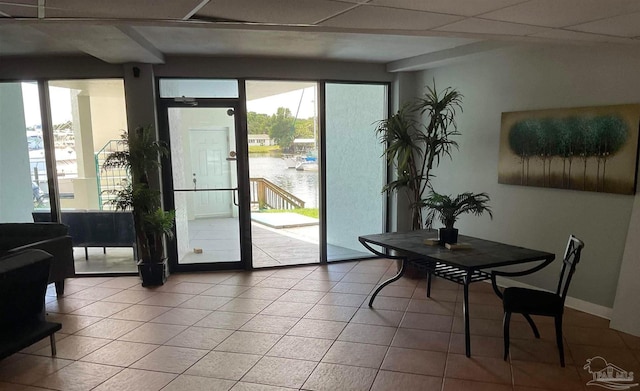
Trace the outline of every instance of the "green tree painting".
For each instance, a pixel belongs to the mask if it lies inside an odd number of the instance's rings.
[[[519,119],[509,122],[509,127],[503,130],[508,132],[503,142],[510,156],[514,156],[517,162],[511,163],[509,177],[505,173],[503,162],[499,174],[499,182],[513,184],[606,192],[629,192],[617,190],[635,188],[635,164],[637,160],[638,123],[614,112],[592,114],[569,114],[564,116],[552,115],[543,116],[539,115],[525,116],[519,113]],[[608,170],[611,162],[620,157],[621,153],[628,162],[628,175],[630,183],[620,184],[620,170],[618,164],[615,171]],[[629,147],[623,154],[624,146],[631,143],[637,147]]]

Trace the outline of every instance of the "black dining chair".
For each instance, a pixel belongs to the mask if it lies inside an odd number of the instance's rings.
[[[514,272],[492,271],[492,285],[497,295],[503,300],[504,316],[503,320],[504,336],[504,359],[506,362],[509,352],[509,325],[512,312],[522,314],[531,327],[536,338],[541,337],[531,315],[554,317],[555,321],[556,340],[560,357],[561,367],[565,366],[562,330],[562,323],[565,301],[570,282],[577,266],[584,244],[581,240],[572,235],[570,235],[564,255],[559,281],[555,292],[515,287],[508,287],[501,292],[497,285],[496,276],[513,277],[527,275],[537,271],[548,265],[548,261],[529,270]]]

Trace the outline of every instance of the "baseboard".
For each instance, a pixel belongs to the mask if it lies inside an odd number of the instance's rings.
[[[567,307],[610,320],[612,316],[613,309],[611,308],[592,303],[579,299],[567,296],[565,303]],[[501,277],[499,286],[504,287],[519,287],[533,289],[542,289],[537,287],[517,281]]]

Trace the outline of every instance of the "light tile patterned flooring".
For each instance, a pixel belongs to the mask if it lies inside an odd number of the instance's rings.
[[[460,286],[436,278],[431,299],[426,299],[424,280],[402,279],[384,289],[370,310],[366,299],[379,281],[395,273],[395,264],[388,260],[369,260],[349,263],[242,272],[174,274],[164,286],[153,289],[142,288],[136,277],[68,279],[65,298],[57,299],[51,286],[46,299],[49,319],[64,323],[58,338],[58,357],[52,359],[46,339],[0,362],[0,390],[32,391],[45,389],[66,390],[231,390],[235,391],[272,390],[427,390],[586,390],[591,375],[583,368],[586,359],[598,355],[626,370],[640,373],[640,339],[609,329],[607,320],[569,309],[565,315],[566,368],[560,368],[552,323],[543,318],[537,320],[543,338],[536,341],[523,318],[515,315],[512,321],[512,352],[508,362],[502,360],[501,305],[488,284],[476,283],[470,287],[472,358],[465,358]]]

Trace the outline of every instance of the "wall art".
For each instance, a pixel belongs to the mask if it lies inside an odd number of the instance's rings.
[[[498,175],[498,183],[518,185],[625,194],[635,194],[638,147],[638,134],[640,123],[640,105],[616,105],[608,106],[509,112],[502,113]]]

